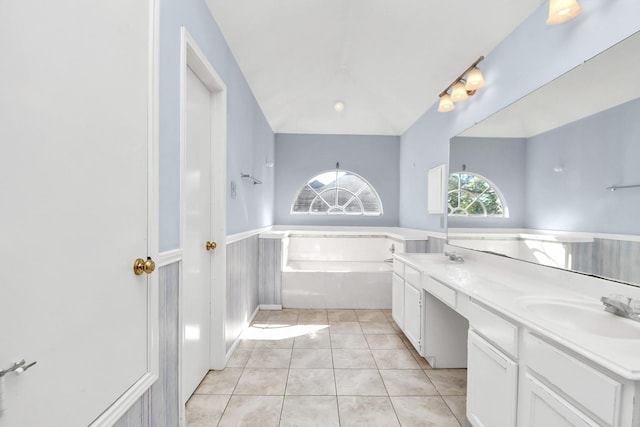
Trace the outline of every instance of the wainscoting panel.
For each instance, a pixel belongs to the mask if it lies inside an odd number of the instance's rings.
[[[114,427],[138,427],[149,426],[149,398],[150,392],[148,391],[139,398],[136,402],[114,425]]]
[[[435,237],[429,237],[429,240],[407,240],[405,243],[405,249],[406,253],[440,253],[444,251],[444,245],[447,240]]]
[[[179,299],[180,262],[176,262],[160,268],[159,284],[160,288],[159,305],[160,324],[159,329],[160,367],[159,378],[151,389],[151,426],[156,427],[168,427],[177,426],[179,421],[178,364],[178,356],[180,343],[179,338]]]
[[[258,236],[254,235],[247,238],[227,245],[227,293],[226,312],[225,333],[226,349],[229,351],[248,323],[258,304]]]
[[[258,303],[268,305],[281,305],[281,284],[282,274],[281,272],[282,256],[281,252],[282,244],[282,239],[259,239],[259,276]]]

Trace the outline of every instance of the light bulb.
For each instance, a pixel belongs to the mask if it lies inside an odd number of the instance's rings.
[[[467,92],[464,86],[461,82],[459,82],[454,85],[452,89],[451,98],[454,102],[458,102],[466,100],[468,96]]]
[[[440,97],[439,107],[438,108],[438,112],[447,112],[452,110],[456,108],[452,100],[450,95],[446,92],[444,95]]]
[[[563,23],[572,19],[582,12],[582,7],[578,4],[577,0],[550,0],[549,7],[549,14],[546,23],[552,25]]]
[[[466,79],[465,90],[470,91],[474,91],[478,89],[483,87],[485,84],[483,76],[479,68],[473,67],[469,72]]]
[[[344,102],[340,101],[336,101],[334,105],[334,110],[337,112],[341,112],[345,109],[345,105]]]

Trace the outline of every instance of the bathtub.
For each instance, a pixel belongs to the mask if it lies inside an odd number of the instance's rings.
[[[384,261],[391,257],[391,248],[402,253],[405,243],[382,235],[346,235],[324,234],[322,235],[289,235],[284,244],[281,280],[282,306],[290,308],[334,308],[387,309],[391,308],[392,264]]]

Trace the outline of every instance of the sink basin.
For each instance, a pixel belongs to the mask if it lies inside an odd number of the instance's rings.
[[[640,322],[620,317],[605,311],[603,305],[593,301],[575,301],[566,299],[537,297],[528,297],[520,299],[521,304],[527,312],[541,320],[552,323],[559,327],[569,330],[606,337],[621,339],[640,339]]]

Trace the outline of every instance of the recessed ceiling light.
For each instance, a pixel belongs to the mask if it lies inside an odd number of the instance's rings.
[[[337,112],[341,112],[345,109],[345,105],[344,102],[340,101],[336,101],[334,105],[334,110]]]

